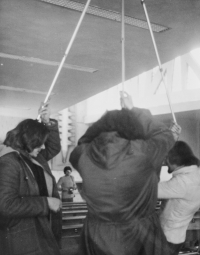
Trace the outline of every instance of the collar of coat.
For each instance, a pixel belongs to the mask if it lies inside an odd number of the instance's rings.
[[[192,172],[193,171],[200,170],[198,166],[194,165],[190,166],[188,166],[180,168],[181,169],[176,170],[171,174],[174,176],[175,176],[179,174],[188,174]]]
[[[17,152],[16,150],[12,149],[12,148],[7,146],[3,144],[1,145],[0,146],[0,157],[1,157],[9,153],[14,152],[16,151]]]
[[[20,154],[20,152],[10,147],[3,144],[1,145],[0,146],[0,157],[1,157],[7,154],[12,152],[16,152],[16,153]],[[33,163],[38,165],[43,168],[43,166],[37,161],[31,157],[28,158],[33,162]],[[26,156],[24,153],[22,154]]]

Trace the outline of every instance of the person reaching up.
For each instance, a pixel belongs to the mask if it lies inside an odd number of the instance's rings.
[[[172,173],[172,177],[169,181],[163,182],[158,183],[158,199],[167,199],[165,206],[163,210],[160,214],[161,225],[165,234],[170,247],[174,255],[178,254],[184,244],[186,237],[186,232],[189,225],[195,213],[199,210],[200,206],[200,163],[199,159],[195,156],[191,148],[186,142],[182,141],[177,141],[174,146],[169,152],[166,160],[168,167],[168,172]]]
[[[78,144],[72,152],[70,156],[70,162],[75,169],[79,172],[83,180],[82,187],[82,195],[87,204],[88,212],[84,225],[79,250],[80,255],[148,255],[169,255],[170,253],[166,238],[160,225],[159,219],[155,211],[157,200],[157,190],[160,172],[162,163],[168,152],[173,146],[180,132],[180,128],[177,124],[173,124],[172,129],[168,128],[165,124],[157,121],[148,110],[133,107],[131,97],[126,93],[121,94],[121,101],[123,108],[119,110],[108,111],[97,121],[90,126],[84,135],[79,139]]]
[[[31,254],[44,255],[60,255],[61,227],[61,214],[60,209],[62,205],[60,201],[55,179],[48,165],[48,161],[57,155],[60,151],[61,147],[57,121],[50,118],[50,110],[48,104],[45,104],[38,110],[41,117],[41,123],[36,120],[30,119],[26,119],[22,121],[13,129],[8,132],[4,141],[3,145],[0,146],[0,254],[10,255],[19,254],[27,255]]]

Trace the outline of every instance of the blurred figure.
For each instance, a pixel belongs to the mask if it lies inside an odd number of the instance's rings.
[[[88,210],[87,216],[84,225],[79,250],[79,254],[84,255],[152,255],[169,255],[170,253],[165,236],[161,228],[158,216],[155,212],[157,200],[157,187],[162,163],[168,152],[175,143],[173,132],[165,125],[155,120],[148,110],[133,107],[132,101],[129,95],[125,93],[121,95],[121,103],[124,109],[109,111],[93,124],[79,140],[78,145],[70,155],[70,161],[74,168],[77,169],[81,176],[83,181],[82,195],[87,204]],[[180,131],[179,126],[173,125],[173,129],[175,133]]]
[[[172,178],[168,181],[159,183],[158,190],[158,198],[163,199],[169,199],[166,203],[164,209],[161,213],[160,217],[161,225],[174,255],[178,254],[185,241],[186,237],[186,232],[189,225],[195,213],[199,210],[200,206],[200,167],[199,169],[200,162],[198,158],[194,155],[191,149],[188,144],[182,141],[177,141],[174,146],[169,152],[167,158],[168,172],[172,174]]]
[[[58,190],[62,192],[62,202],[73,202],[74,194],[74,190],[78,189],[77,188],[74,178],[71,174],[72,170],[70,166],[66,166],[63,171],[64,171],[65,176],[61,177],[58,182],[57,184]]]
[[[61,205],[55,179],[51,172],[47,162],[59,153],[61,148],[57,121],[49,118],[50,112],[48,104],[45,104],[40,107],[39,112],[41,119],[41,124],[37,120],[29,119],[21,121],[14,129],[9,131],[3,144],[0,148],[0,254],[5,255],[28,255],[32,254],[36,255],[60,255],[60,251],[59,246],[61,238],[61,213],[60,211]]]

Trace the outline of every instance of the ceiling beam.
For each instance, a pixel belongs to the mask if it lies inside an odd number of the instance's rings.
[[[5,58],[14,60],[18,60],[31,63],[41,64],[51,66],[57,66],[61,63],[58,62],[45,60],[43,59],[36,58],[24,56],[20,56],[16,55],[8,54],[1,52],[0,51],[0,56],[1,58]],[[67,69],[70,69],[84,72],[93,73],[99,70],[96,69],[87,67],[85,67],[79,66],[67,64],[64,64],[63,67]]]

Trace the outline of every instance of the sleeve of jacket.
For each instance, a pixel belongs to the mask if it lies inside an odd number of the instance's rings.
[[[11,159],[10,157],[5,156],[0,159],[0,213],[1,217],[8,218],[22,218],[27,217],[44,216],[48,215],[49,210],[48,206],[47,197],[31,196],[20,196],[20,189],[22,186],[26,187],[26,185],[21,182],[26,182],[25,178],[21,178],[21,167],[20,163],[16,160]]]
[[[73,188],[76,189],[77,189],[76,183],[74,177],[75,176],[71,176],[73,183]]]
[[[168,181],[164,182],[160,182],[158,185],[158,198],[163,199],[169,199],[184,198],[186,193],[186,187],[187,185],[180,179],[182,178],[175,177],[174,179],[174,177]]]
[[[168,152],[173,146],[175,142],[174,137],[171,130],[163,123],[155,119],[151,114],[149,110],[137,108],[133,108],[132,111],[134,111],[137,115],[138,120],[140,121],[142,130],[145,138],[144,143],[146,147],[145,152],[148,156],[154,168],[159,175],[159,171],[160,173],[162,163]]]
[[[145,138],[146,139],[147,139],[157,134],[158,133],[162,133],[162,132],[167,130],[168,131],[171,133],[171,132],[165,124],[157,120],[156,119],[151,113],[148,109],[144,109],[135,107],[131,110],[137,118],[141,125],[142,132]]]
[[[69,162],[71,163],[74,168],[78,170],[78,167],[77,169],[79,159],[82,153],[85,148],[86,145],[84,144],[80,144],[82,145],[77,145],[71,153],[70,155]]]
[[[48,161],[54,157],[60,152],[61,148],[60,135],[59,137],[58,122],[56,120],[52,120],[53,122],[54,123],[50,126],[47,126],[50,131],[50,133],[48,137],[46,142],[45,143],[45,149],[43,150],[41,150],[40,154]]]
[[[58,180],[57,185],[57,187],[60,192],[62,189],[62,177]]]

